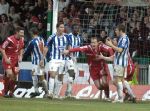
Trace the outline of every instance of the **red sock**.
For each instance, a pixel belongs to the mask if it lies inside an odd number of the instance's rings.
[[[106,97],[109,98],[109,85],[105,85],[104,88],[104,92]]]
[[[10,78],[5,76],[4,79],[4,91],[5,95],[8,93],[9,89],[9,80]]]
[[[10,80],[9,82],[9,86],[10,94],[13,94],[15,87],[15,81],[14,80]]]

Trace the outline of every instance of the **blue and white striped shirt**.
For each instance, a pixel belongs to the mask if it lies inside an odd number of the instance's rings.
[[[33,38],[30,42],[26,49],[25,48],[25,53],[24,54],[26,55],[31,54],[32,64],[39,65],[40,61],[42,60],[44,56],[43,57],[44,45],[45,45],[44,42],[43,38],[39,37],[35,37],[37,38]]]
[[[119,65],[125,67],[128,65],[128,61],[129,47],[130,42],[129,39],[127,35],[124,36],[119,38],[118,42],[118,46],[119,48],[123,48],[123,51],[121,53],[117,52],[115,52],[114,63],[114,65]]]
[[[51,35],[48,39],[47,42],[46,46],[47,44],[47,47],[50,47],[51,53],[50,57],[51,55],[51,59],[64,60],[65,60],[65,56],[62,54],[61,54],[64,50],[64,49],[68,48],[67,47],[70,43],[67,37],[68,36],[64,34],[60,37],[59,37],[55,34]]]
[[[76,36],[71,33],[68,35],[69,42],[70,41],[72,49],[73,48],[80,47],[82,42],[81,37],[78,35]],[[75,52],[74,54],[73,52],[73,57],[78,57],[79,56],[79,52]]]

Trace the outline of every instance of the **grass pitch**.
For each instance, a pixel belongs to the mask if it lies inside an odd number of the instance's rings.
[[[71,99],[59,100],[41,99],[26,99],[20,98],[22,99],[12,98],[6,98],[0,97],[0,111],[150,111],[150,102],[139,102],[135,104],[131,103],[113,103],[96,100],[77,100]]]

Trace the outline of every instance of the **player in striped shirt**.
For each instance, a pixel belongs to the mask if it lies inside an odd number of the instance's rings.
[[[45,79],[44,74],[45,58],[44,54],[43,56],[44,50],[44,43],[45,45],[43,38],[39,37],[38,34],[38,29],[35,27],[30,30],[31,32],[31,36],[32,34],[33,38],[30,42],[26,49],[25,48],[24,56],[26,56],[31,55],[32,61],[32,76],[33,84],[35,91],[35,93],[31,93],[31,97],[39,96],[40,94],[38,88],[38,84],[39,82],[42,83],[43,88],[45,92],[45,93],[44,97],[48,97],[49,93],[48,89],[47,82]]]
[[[67,85],[67,88],[65,94],[67,97],[70,97],[72,93],[72,85],[74,78],[75,80],[76,66],[75,67],[76,63],[77,60],[76,60],[79,55],[79,52],[73,52],[75,53],[71,53],[66,59],[65,66],[65,72],[68,72],[69,74]],[[70,48],[73,48],[80,47],[82,42],[81,38],[79,34],[79,29],[80,29],[79,25],[75,24],[73,24],[72,27],[72,34],[71,32],[68,36],[68,40],[70,41]]]
[[[130,55],[130,53],[128,53],[128,66],[127,66],[125,71],[123,85],[124,83],[123,87],[124,85],[124,90],[125,96],[124,100],[128,100],[129,96],[133,103],[137,102],[136,101],[136,98],[131,88],[129,83],[127,82],[131,80],[132,80],[133,75],[135,70],[135,66]],[[117,46],[117,38],[113,38],[112,43],[113,41],[113,44]]]
[[[65,65],[65,60],[66,56],[61,53],[70,45],[68,44],[70,44],[66,34],[64,32],[64,26],[63,22],[59,22],[58,24],[57,22],[56,29],[57,27],[57,32],[49,37],[47,41],[47,44],[45,48],[45,56],[48,50],[48,47],[51,51],[51,55],[50,55],[51,60],[49,62],[49,69],[50,73],[49,84],[49,89],[51,98],[53,97],[53,93],[57,96],[58,96],[60,89],[62,85],[64,69]],[[58,77],[56,80],[55,78],[58,73]],[[54,82],[55,84],[55,89],[54,86]]]
[[[130,44],[129,39],[125,32],[125,26],[123,25],[118,25],[116,29],[115,28],[115,32],[117,36],[118,37],[119,37],[117,46],[113,44],[111,40],[109,39],[106,40],[106,44],[111,47],[115,50],[115,52],[114,56],[109,57],[105,57],[102,55],[100,55],[100,58],[106,60],[110,61],[114,61],[114,83],[117,88],[118,95],[118,97],[119,95],[118,100],[117,100],[113,102],[118,102],[122,103],[123,101],[123,88],[124,74],[126,67],[127,69],[128,61],[129,45]]]

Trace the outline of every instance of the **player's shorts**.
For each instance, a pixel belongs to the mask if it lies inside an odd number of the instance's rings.
[[[114,67],[114,71],[113,76],[115,76],[124,77],[125,69],[124,67],[119,65],[115,65]]]
[[[12,69],[12,70],[14,74],[18,74],[19,67],[18,64],[18,59],[9,57],[11,62],[11,64],[7,64],[5,60],[4,59],[3,57],[2,62],[2,63],[4,70],[11,69]]]
[[[75,64],[73,60],[65,60],[65,65],[67,70],[74,70],[75,68]]]
[[[57,71],[59,75],[60,74],[64,74],[65,68],[65,60],[59,60],[51,59],[53,60],[49,61],[49,71]]]
[[[31,74],[36,75],[42,76],[43,74],[44,76],[44,68],[42,68],[38,65],[34,65],[33,63],[32,67],[32,71],[33,73]]]
[[[93,81],[98,80],[100,80],[102,76],[102,69],[101,71],[99,67],[89,67],[89,69],[90,75],[93,80]]]

